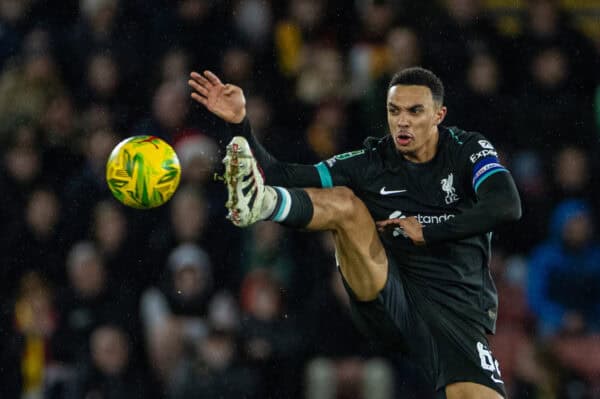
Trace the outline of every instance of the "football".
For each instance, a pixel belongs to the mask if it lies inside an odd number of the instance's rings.
[[[141,135],[130,137],[120,142],[113,150],[108,159],[106,167],[106,178],[108,186],[114,197],[125,205],[139,209],[148,209],[157,207],[167,202],[172,196],[179,185],[181,169],[177,155],[170,145],[156,136]]]

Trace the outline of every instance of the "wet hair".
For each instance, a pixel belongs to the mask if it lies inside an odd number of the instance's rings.
[[[444,98],[444,87],[442,82],[439,77],[429,70],[419,67],[411,67],[396,73],[391,79],[388,88],[388,90],[397,85],[410,85],[425,86],[429,88],[432,94],[433,101],[442,106]]]

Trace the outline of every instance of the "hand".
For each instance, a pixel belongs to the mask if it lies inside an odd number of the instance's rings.
[[[412,217],[398,218],[385,220],[376,222],[377,228],[380,231],[384,231],[387,227],[394,226],[399,226],[403,231],[408,238],[411,239],[414,244],[418,246],[425,245],[425,240],[423,234],[423,227],[414,216]]]
[[[205,106],[208,110],[227,122],[232,123],[240,123],[246,115],[245,98],[242,89],[236,85],[228,84],[223,84],[217,76],[209,71],[204,71],[202,75],[196,72],[192,72],[188,81],[189,86],[194,90],[191,95],[192,99]]]

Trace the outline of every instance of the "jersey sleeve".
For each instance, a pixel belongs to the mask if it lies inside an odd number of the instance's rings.
[[[325,188],[336,186],[346,186],[350,188],[356,188],[361,177],[361,173],[368,167],[368,149],[361,149],[336,155],[324,161],[317,163],[315,167],[319,175],[320,181],[320,187]]]
[[[365,149],[353,151],[337,155],[315,165],[287,163],[278,160],[270,154],[254,136],[248,118],[245,118],[240,124],[229,124],[232,136],[241,136],[247,139],[264,174],[266,183],[272,185],[286,187],[314,187],[327,188],[335,186],[353,186],[357,180],[358,172],[366,167],[365,162],[368,151]]]
[[[471,185],[477,200],[474,205],[444,223],[427,225],[423,230],[423,235],[426,243],[432,244],[441,242],[458,240],[489,232],[502,223],[518,220],[521,216],[521,206],[518,191],[512,177],[505,167],[499,162],[497,153],[492,144],[480,135],[474,135],[462,143],[459,155],[459,161],[464,169],[464,175],[467,179],[466,184]]]
[[[499,161],[497,152],[493,145],[483,136],[479,134],[475,134],[464,143],[461,153],[464,158],[461,162],[464,169],[465,176],[471,183],[472,190],[476,193],[483,182],[493,175],[499,173],[509,172]]]

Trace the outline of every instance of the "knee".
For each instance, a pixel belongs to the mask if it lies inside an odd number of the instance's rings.
[[[331,189],[332,191],[333,201],[330,202],[333,212],[341,221],[351,220],[356,215],[362,201],[356,196],[352,190],[346,187],[335,187]]]

